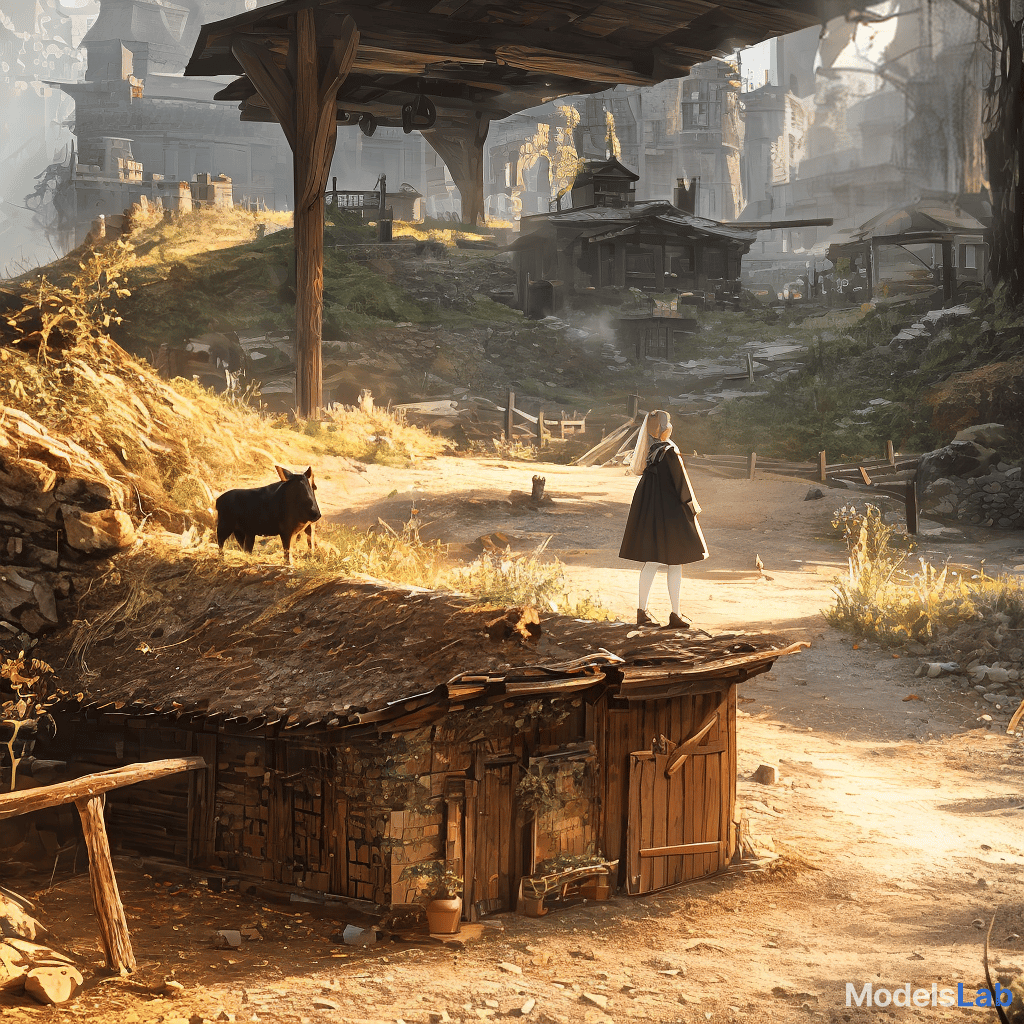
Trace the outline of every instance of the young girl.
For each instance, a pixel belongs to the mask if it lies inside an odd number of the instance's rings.
[[[689,628],[689,623],[680,615],[680,592],[683,564],[708,558],[708,550],[697,519],[701,509],[695,498],[680,452],[671,440],[672,428],[669,413],[657,409],[645,417],[629,467],[630,472],[641,477],[633,498],[619,554],[623,558],[645,563],[640,574],[637,625],[658,625],[647,613],[650,593],[658,568],[665,565],[672,612],[666,628]]]

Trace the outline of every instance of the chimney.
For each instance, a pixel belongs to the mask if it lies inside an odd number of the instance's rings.
[[[673,190],[672,204],[682,212],[694,215],[697,207],[696,201],[699,188],[699,177],[692,177],[688,188],[685,178],[678,178],[676,186]]]

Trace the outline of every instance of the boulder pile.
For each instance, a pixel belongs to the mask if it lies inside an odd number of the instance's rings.
[[[999,450],[1006,442],[1005,428],[998,424],[984,424],[962,430],[949,445],[922,456],[917,474],[922,511],[941,519],[954,520],[962,524],[1012,530],[1024,530],[1024,482],[1021,478],[1021,467],[1004,460]]]
[[[43,425],[25,413],[10,407],[0,407],[0,627],[10,632],[37,635],[56,628],[59,622],[58,602],[70,595],[76,578],[95,559],[133,545],[136,529],[126,509],[130,499],[127,486],[110,475],[101,463],[74,441],[50,433]]]
[[[74,997],[83,983],[83,976],[70,958],[41,941],[49,938],[47,930],[31,915],[32,905],[8,890],[1,890],[0,895],[0,992],[7,994],[24,994],[45,1005],[61,1004]]]

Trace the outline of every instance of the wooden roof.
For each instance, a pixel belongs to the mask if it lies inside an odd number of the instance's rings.
[[[168,566],[149,574],[147,595],[159,609],[88,649],[89,671],[79,683],[81,704],[114,712],[212,717],[244,727],[363,726],[398,728],[444,715],[453,705],[531,695],[556,695],[599,685],[613,686],[626,699],[649,699],[722,686],[768,670],[776,657],[799,648],[773,637],[726,635],[710,638],[695,632],[639,631],[632,625],[577,620],[557,615],[544,616],[538,640],[490,640],[486,624],[503,612],[475,607],[463,596],[336,578],[305,583],[284,567],[255,566],[241,571],[228,569],[216,585],[202,583],[180,567]]]
[[[338,123],[353,124],[361,114],[372,114],[380,125],[401,126],[401,107],[425,94],[437,108],[438,127],[463,121],[473,112],[495,120],[562,95],[599,91],[620,84],[647,85],[687,74],[695,64],[745,45],[821,22],[850,7],[835,0],[675,0],[598,2],[594,0],[526,0],[498,3],[487,0],[289,0],[202,26],[186,75],[240,75],[244,72],[231,50],[232,40],[240,37],[267,44],[282,66],[294,13],[310,7],[316,11],[321,66],[326,66],[344,16],[352,16],[359,30],[359,47],[352,69],[337,96]],[[216,96],[240,101],[243,120],[275,120],[247,78],[242,77]]]
[[[710,237],[732,242],[749,247],[756,240],[757,228],[734,223],[725,224],[681,211],[665,200],[652,200],[619,207],[603,207],[593,206],[531,216],[522,218],[520,237],[509,247],[514,250],[522,250],[545,244],[555,236],[563,237],[569,233],[573,238],[583,234],[590,238],[610,239],[645,233],[657,233],[679,238]]]
[[[632,171],[616,158],[614,157],[601,161],[595,160],[586,160],[577,174],[574,183],[574,187],[590,183],[595,179],[603,179],[613,178],[624,179],[634,182],[640,180],[640,175]]]

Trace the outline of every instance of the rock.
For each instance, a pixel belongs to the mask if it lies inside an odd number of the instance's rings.
[[[532,1012],[536,1005],[536,999],[530,998],[519,1008],[519,1014],[522,1016],[527,1016]]]
[[[182,983],[172,979],[167,979],[161,984],[152,989],[153,994],[173,999],[181,997],[186,989]]]
[[[377,932],[373,929],[362,929],[352,925],[346,925],[342,934],[344,943],[348,945],[357,946],[366,946],[375,945],[377,938]]]
[[[806,501],[821,499],[824,497],[824,493],[822,489],[818,487],[810,487],[807,492],[804,499]]]
[[[133,544],[136,538],[134,526],[128,514],[120,510],[106,509],[95,512],[82,512],[63,505],[66,536],[70,546],[86,554],[99,554],[120,550]]]
[[[36,967],[28,972],[25,979],[24,992],[40,1003],[51,1005],[67,1002],[77,993],[83,982],[83,976],[72,964],[55,964]]]
[[[500,962],[498,965],[501,970],[511,974],[522,975],[522,968],[517,965],[507,962]]]
[[[339,1005],[329,1000],[321,998],[317,998],[312,1001],[312,1006],[314,1009],[325,1010],[339,1010]]]
[[[217,931],[214,937],[214,944],[215,948],[236,948],[241,946],[242,942],[242,936],[240,931],[231,929],[222,929]]]
[[[580,997],[580,1001],[596,1006],[603,1010],[608,1009],[609,998],[603,995],[585,992]]]
[[[933,481],[944,477],[965,478],[981,475],[997,460],[997,452],[971,441],[955,441],[945,447],[922,455],[918,471],[918,485],[921,492],[925,491]]]
[[[988,423],[970,426],[958,431],[954,438],[955,442],[963,441],[970,442],[992,449],[999,449],[1005,444],[1007,439],[1005,426],[997,423]]]
[[[26,901],[20,902],[0,893],[0,934],[4,937],[17,937],[33,941],[37,941],[48,936],[47,929],[29,914],[27,910],[32,909],[32,905]]]
[[[0,943],[0,992],[22,992],[24,985],[24,979],[31,965],[21,952],[4,943]]]
[[[757,782],[764,785],[773,785],[777,783],[778,779],[778,770],[776,766],[761,763],[752,776],[753,781]]]

